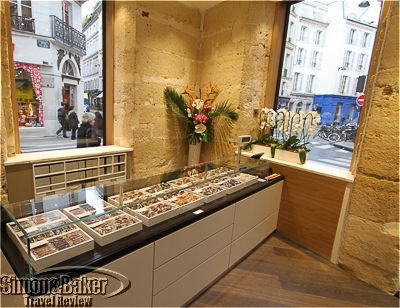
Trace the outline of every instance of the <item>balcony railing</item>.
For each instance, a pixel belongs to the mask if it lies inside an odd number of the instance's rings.
[[[51,16],[52,22],[52,36],[55,40],[60,42],[76,50],[86,54],[86,36],[74,28],[65,23],[60,19],[53,15]]]
[[[305,18],[307,19],[316,21],[321,23],[328,24],[329,21],[327,16],[324,14],[318,12],[307,10],[309,9],[304,9],[301,11],[300,18]]]
[[[11,26],[12,28],[17,30],[30,32],[35,33],[35,20],[32,18],[25,17],[19,16],[14,16],[11,16]]]

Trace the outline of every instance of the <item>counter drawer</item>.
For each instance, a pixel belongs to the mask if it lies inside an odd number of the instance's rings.
[[[256,226],[251,230],[238,239],[232,243],[230,261],[229,268],[233,265],[238,261],[261,242],[276,229],[279,210]]]
[[[180,307],[187,302],[228,269],[230,246],[228,246],[215,255],[175,282],[153,297],[153,307]]]
[[[223,229],[232,224],[233,224],[235,204],[228,207],[193,224],[169,235],[155,242],[155,257],[154,268],[156,268],[182,253]]]
[[[233,226],[231,225],[202,242],[185,252],[161,266],[154,271],[154,279],[153,294],[155,295],[174,282],[186,274],[231,243],[232,231]]]
[[[255,226],[274,213],[279,210],[283,181],[281,181],[259,192],[236,203],[235,219],[234,223],[233,240],[235,240],[250,230]]]

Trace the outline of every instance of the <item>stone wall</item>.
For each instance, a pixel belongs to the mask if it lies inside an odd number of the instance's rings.
[[[1,0],[0,5],[0,36],[1,38],[0,43],[1,53],[0,57],[1,69],[1,75],[0,79],[1,83],[0,94],[1,98],[0,113],[0,143],[1,141],[0,156],[1,163],[0,170],[1,182],[0,194],[2,203],[7,203],[8,201],[7,185],[6,180],[4,162],[8,156],[15,156],[15,150],[14,135],[12,106],[10,80],[10,74],[9,59],[9,43],[7,34],[10,29],[10,24],[7,24],[5,16],[6,12],[6,6],[9,3]]]
[[[201,160],[206,161],[232,155],[236,149],[234,145],[237,140],[237,136],[251,134],[254,138],[257,134],[259,121],[257,117],[253,117],[253,110],[262,108],[264,104],[267,72],[271,45],[272,30],[274,21],[275,7],[275,2],[255,2],[247,1],[235,2],[231,1],[222,3],[206,11],[204,18],[204,27],[200,57],[200,74],[202,82],[207,83],[211,81],[218,84],[222,91],[217,100],[222,101],[228,100],[236,108],[240,119],[229,129],[224,125],[216,125],[216,137],[213,143],[203,144]]]
[[[253,117],[253,109],[262,107],[266,81],[266,74],[274,16],[275,2],[230,2],[222,3],[209,10],[204,14],[197,9],[179,2],[147,2],[117,1],[115,5],[115,78],[114,89],[115,93],[114,116],[115,144],[134,148],[133,173],[136,179],[182,167],[187,164],[188,145],[185,126],[167,108],[163,99],[163,91],[166,86],[171,86],[181,93],[187,85],[198,90],[199,84],[218,84],[222,91],[216,103],[228,100],[239,112],[239,122],[230,127],[216,121],[216,135],[213,143],[203,144],[201,160],[206,161],[228,155],[234,155],[236,138],[239,134],[257,133],[258,119]]]
[[[389,10],[378,35],[377,47],[372,60],[376,70],[369,77],[366,103],[364,108],[370,108],[367,115],[361,152],[358,163],[357,171],[342,243],[339,256],[339,264],[359,278],[391,294],[396,293],[399,288],[399,77],[399,1],[389,1]]]

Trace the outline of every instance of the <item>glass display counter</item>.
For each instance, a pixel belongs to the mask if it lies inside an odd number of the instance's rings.
[[[132,181],[120,180],[77,190],[73,190],[45,197],[40,201],[33,200],[6,205],[2,205],[2,238],[1,247],[11,266],[18,277],[51,277],[53,268],[67,267],[71,269],[77,267],[94,268],[112,262],[115,258],[133,251],[215,212],[245,197],[263,189],[269,184],[265,179],[269,174],[269,161],[243,157],[239,165],[234,161],[221,160],[203,163],[147,178]],[[80,276],[81,271],[71,275]]]

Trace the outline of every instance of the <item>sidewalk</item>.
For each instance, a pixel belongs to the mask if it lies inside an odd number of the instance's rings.
[[[348,151],[353,152],[354,148],[354,142],[347,141],[347,142],[342,141],[340,142],[333,143],[334,146]]]
[[[24,153],[32,152],[47,151],[56,150],[69,149],[76,148],[77,142],[76,140],[71,140],[69,136],[69,138],[63,138],[61,134],[59,137],[21,137],[20,142],[21,152]]]

